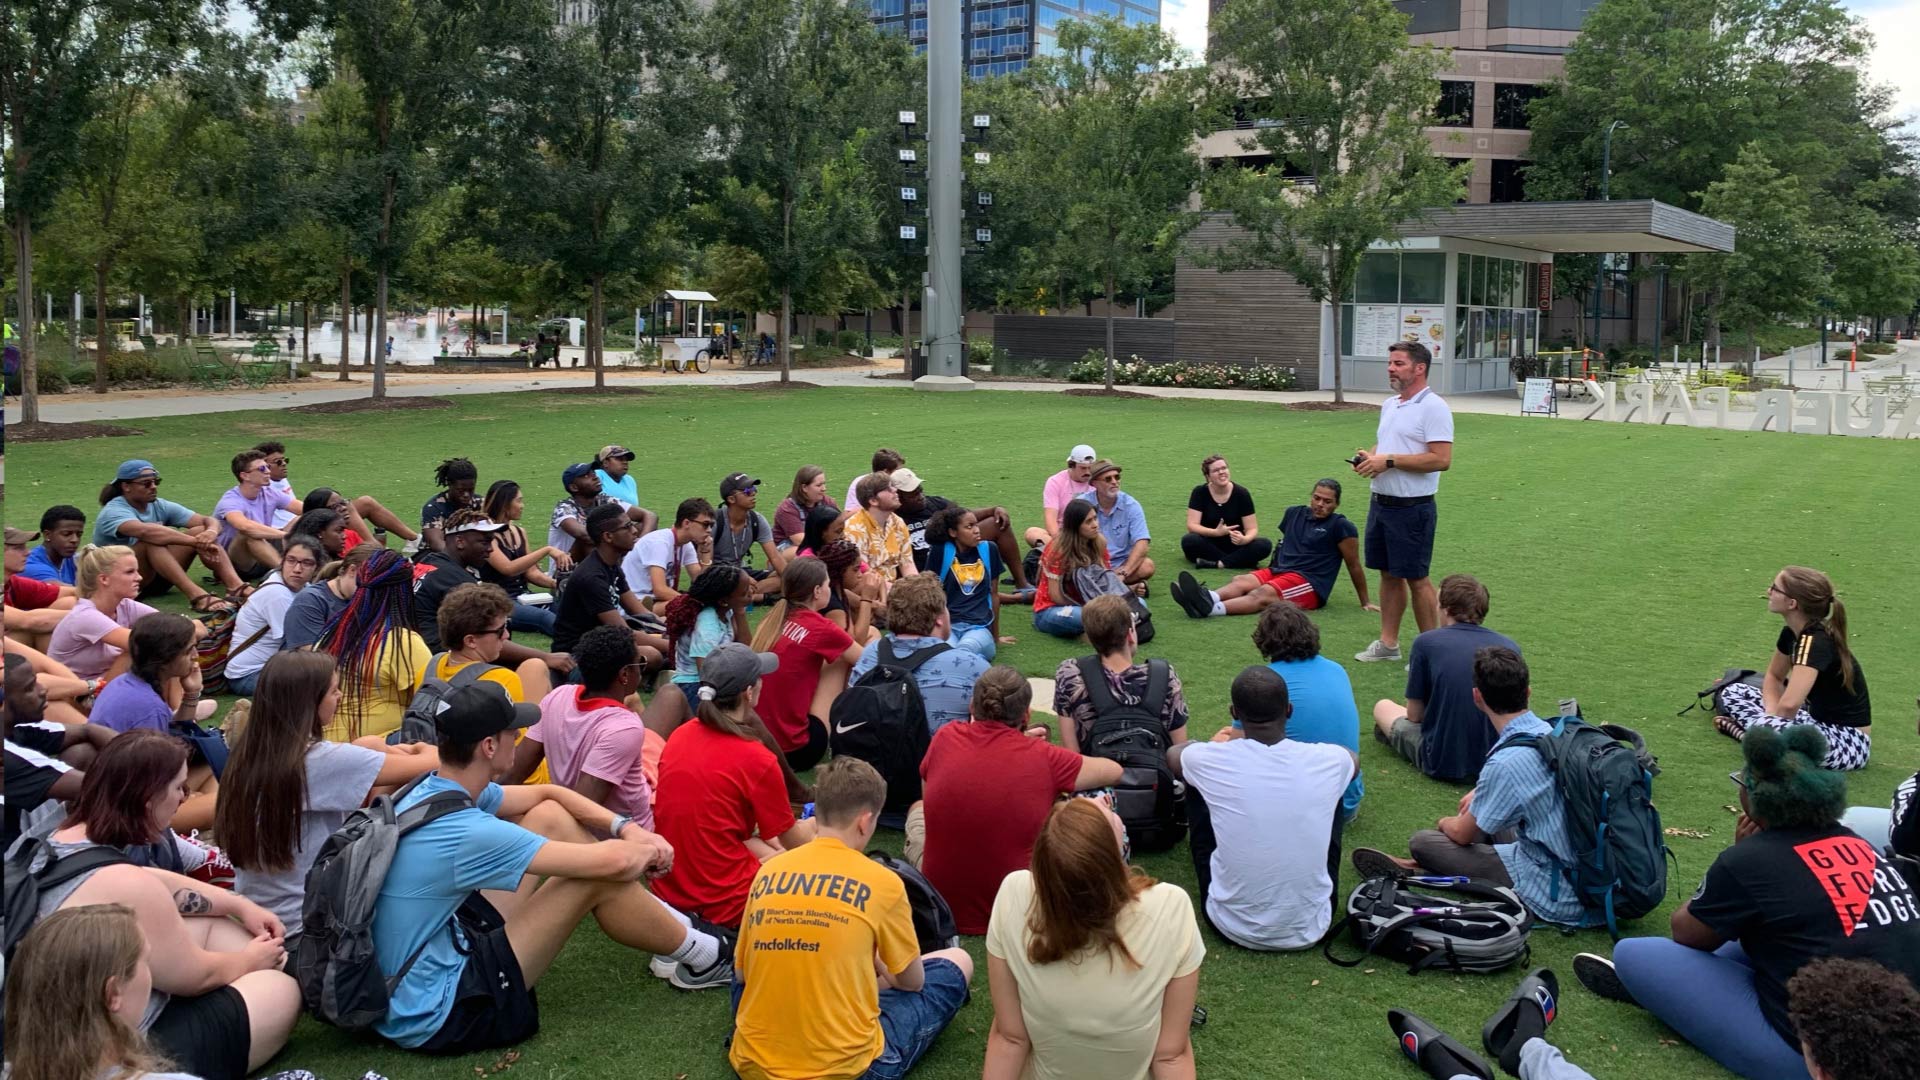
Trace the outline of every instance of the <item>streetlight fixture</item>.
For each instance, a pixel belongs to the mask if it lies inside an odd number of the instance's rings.
[[[1592,340],[1595,351],[1599,351],[1601,294],[1605,263],[1604,256],[1597,254],[1592,306],[1592,321],[1593,325]],[[1601,185],[1601,201],[1610,201],[1610,178],[1611,144],[1614,131],[1619,128],[1628,126],[1625,121],[1615,120],[1608,125],[1603,137],[1603,155]]]

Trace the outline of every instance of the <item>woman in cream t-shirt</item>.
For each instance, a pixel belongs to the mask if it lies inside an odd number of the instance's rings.
[[[1196,1075],[1189,1027],[1205,950],[1189,896],[1179,887],[1153,880],[1127,866],[1121,853],[1119,821],[1103,803],[1071,798],[1056,806],[1034,844],[1031,869],[1008,874],[997,894],[987,933],[990,987],[994,1008],[983,1080],[1146,1080],[1157,1061],[1154,1080],[1178,1080]]]

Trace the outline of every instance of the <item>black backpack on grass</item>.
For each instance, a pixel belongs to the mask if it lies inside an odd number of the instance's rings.
[[[1550,735],[1523,735],[1510,740],[1509,746],[1530,746],[1541,755],[1563,800],[1568,842],[1575,856],[1574,864],[1559,866],[1584,908],[1602,915],[1612,936],[1619,938],[1618,919],[1639,919],[1656,909],[1666,898],[1668,851],[1660,816],[1652,801],[1651,782],[1659,767],[1636,731],[1616,725],[1590,726],[1575,712],[1557,718]]]
[[[1353,967],[1376,957],[1408,963],[1409,975],[1436,968],[1461,973],[1483,973],[1503,970],[1527,961],[1532,916],[1511,888],[1457,876],[1395,875],[1364,879],[1349,896],[1346,916],[1327,931],[1323,941],[1323,955],[1338,966]],[[1353,959],[1336,958],[1333,946],[1346,929],[1363,954]]]
[[[935,656],[951,650],[952,646],[944,642],[919,650],[904,658],[896,655],[892,638],[878,642],[875,666],[845,690],[833,703],[827,720],[833,757],[853,757],[869,762],[887,783],[886,813],[903,813],[922,796],[920,766],[931,740],[926,709],[915,676],[919,667]]]
[[[960,942],[956,924],[949,904],[920,870],[907,862],[884,853],[870,853],[871,859],[894,873],[902,880],[911,909],[914,927],[920,950],[924,954],[958,946]]]
[[[1171,671],[1166,659],[1148,660],[1148,689],[1139,703],[1129,704],[1118,700],[1111,691],[1099,658],[1091,655],[1075,660],[1096,716],[1080,746],[1085,755],[1117,761],[1124,767],[1121,779],[1113,787],[1113,809],[1125,825],[1132,849],[1137,852],[1157,852],[1172,849],[1187,834],[1183,792],[1166,761],[1171,737],[1160,716],[1170,691]]]
[[[387,1017],[391,994],[426,947],[424,941],[391,978],[382,975],[373,941],[372,926],[376,902],[402,838],[425,824],[475,805],[463,792],[440,792],[400,813],[397,804],[422,781],[418,778],[395,793],[378,797],[370,806],[354,811],[323,845],[306,878],[302,934],[291,965],[307,1009],[320,1020],[347,1030],[367,1030]]]

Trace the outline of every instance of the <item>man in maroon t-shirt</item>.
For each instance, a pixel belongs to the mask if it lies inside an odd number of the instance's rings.
[[[9,640],[45,652],[54,628],[76,604],[76,591],[73,587],[29,578],[22,574],[28,555],[28,546],[40,535],[9,526],[4,529],[5,552],[4,616],[4,631]]]
[[[1117,761],[1086,757],[1032,736],[1028,729],[1032,692],[1025,678],[1011,666],[993,666],[976,680],[971,700],[971,721],[946,724],[936,734],[921,764],[925,798],[908,809],[906,853],[950,904],[958,931],[965,934],[985,934],[996,893],[1006,874],[1029,866],[1033,842],[1059,795],[1109,786],[1119,780],[1123,769]]]

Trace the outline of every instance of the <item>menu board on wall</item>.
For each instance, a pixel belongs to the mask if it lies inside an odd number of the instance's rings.
[[[1353,338],[1347,343],[1348,355],[1359,357],[1386,358],[1389,346],[1399,341],[1416,341],[1426,346],[1437,361],[1446,357],[1449,333],[1445,306],[1354,305]]]
[[[1349,344],[1349,355],[1360,357],[1386,357],[1388,346],[1400,339],[1400,309],[1398,305],[1354,305],[1353,340]]]
[[[1398,340],[1416,341],[1426,346],[1436,361],[1445,359],[1448,334],[1446,308],[1439,306],[1406,306],[1399,309],[1400,320]]]

